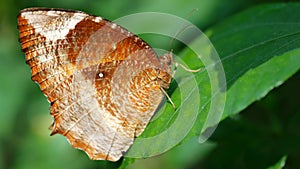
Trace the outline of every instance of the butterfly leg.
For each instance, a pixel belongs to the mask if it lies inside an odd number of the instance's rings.
[[[176,107],[172,100],[167,93],[163,88],[160,88],[161,90],[167,98],[171,104],[174,110],[176,110]]]

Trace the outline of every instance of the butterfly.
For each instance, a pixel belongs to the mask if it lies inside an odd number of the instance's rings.
[[[26,62],[31,68],[32,80],[36,82],[50,103],[50,113],[53,117],[54,121],[51,127],[52,131],[51,135],[58,134],[64,135],[73,147],[83,150],[92,160],[104,160],[117,161],[127,152],[136,137],[141,135],[163,98],[165,91],[169,86],[172,78],[171,69],[173,64],[172,52],[159,57],[149,45],[137,36],[122,27],[99,16],[93,16],[82,12],[62,9],[38,8],[28,8],[20,11],[18,18],[18,28],[20,32],[20,41],[22,49],[26,56]]]

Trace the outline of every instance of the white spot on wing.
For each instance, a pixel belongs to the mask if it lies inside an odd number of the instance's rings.
[[[47,15],[50,16],[59,16],[57,11],[51,11],[51,10],[47,12]],[[61,11],[59,11],[60,15],[62,15],[66,13],[67,12]]]
[[[118,26],[114,23],[112,23],[111,28],[114,29]]]
[[[105,77],[103,76],[105,75],[101,72],[97,75],[101,78]]]
[[[112,47],[113,50],[116,50],[117,47],[116,44],[113,44]]]
[[[103,19],[100,17],[95,17],[93,20],[93,21],[98,23],[99,22]]]

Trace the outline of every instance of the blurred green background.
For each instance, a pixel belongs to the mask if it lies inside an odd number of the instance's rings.
[[[24,55],[18,42],[17,18],[18,10],[29,7],[55,7],[81,10],[88,13],[101,16],[108,19],[113,20],[126,15],[141,12],[163,12],[173,14],[187,19],[204,31],[211,26],[242,10],[261,3],[272,3],[278,1],[256,0],[183,0],[177,1],[167,0],[163,1],[155,0],[149,1],[127,0],[121,1],[113,0],[109,1],[63,0],[44,1],[36,0],[9,1],[0,0],[0,81],[0,168],[18,169],[53,168],[75,169],[88,168],[108,168],[120,164],[100,161],[90,161],[84,153],[71,147],[65,138],[57,135],[50,138],[48,128],[52,121],[49,111],[49,105],[46,99],[40,91],[37,85],[30,80],[30,69],[25,63]],[[299,105],[300,97],[300,74],[298,73],[280,87],[274,90],[262,100],[248,107],[244,112],[223,121],[219,126],[209,142],[198,146],[196,138],[163,155],[147,159],[140,159],[127,168],[207,168],[265,168],[275,163],[284,155],[288,155],[286,168],[300,168],[300,146],[299,133],[300,109]],[[168,44],[159,43],[153,36],[146,36],[146,41],[155,46],[167,46]]]

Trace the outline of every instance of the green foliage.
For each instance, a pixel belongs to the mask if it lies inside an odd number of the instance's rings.
[[[239,112],[252,102],[259,99],[267,94],[273,88],[283,83],[286,79],[299,70],[300,62],[299,52],[300,40],[299,42],[300,35],[299,15],[292,15],[291,11],[295,11],[299,8],[298,4],[274,4],[270,5],[265,5],[250,9],[235,16],[211,30],[211,39],[222,59],[226,74],[228,88],[227,101],[224,117]]]
[[[272,5],[265,5],[250,9],[241,13],[210,29],[207,32],[220,55],[226,74],[227,88],[227,97],[225,110],[223,116],[224,119],[229,116],[239,112],[248,106],[253,102],[265,96],[271,90],[275,87],[281,84],[289,77],[298,71],[300,67],[300,55],[299,26],[298,22],[300,15],[294,15],[290,17],[292,11],[297,11],[300,7],[300,5],[296,4],[289,5],[283,4],[274,4]],[[195,123],[195,129],[185,139],[195,136],[201,132],[201,125]],[[199,112],[203,115],[197,118],[197,122],[205,122],[206,116],[202,116],[208,113],[207,109]],[[155,128],[164,128],[165,122],[155,123]],[[198,82],[199,88],[204,88],[201,80],[207,78],[201,77]],[[190,58],[191,52],[184,52],[184,58]],[[209,90],[200,94],[202,96],[204,95],[209,97]],[[150,123],[149,128],[152,128]]]
[[[272,166],[267,168],[268,169],[282,169],[284,167],[286,160],[286,156],[285,156],[281,158],[276,164]]]

